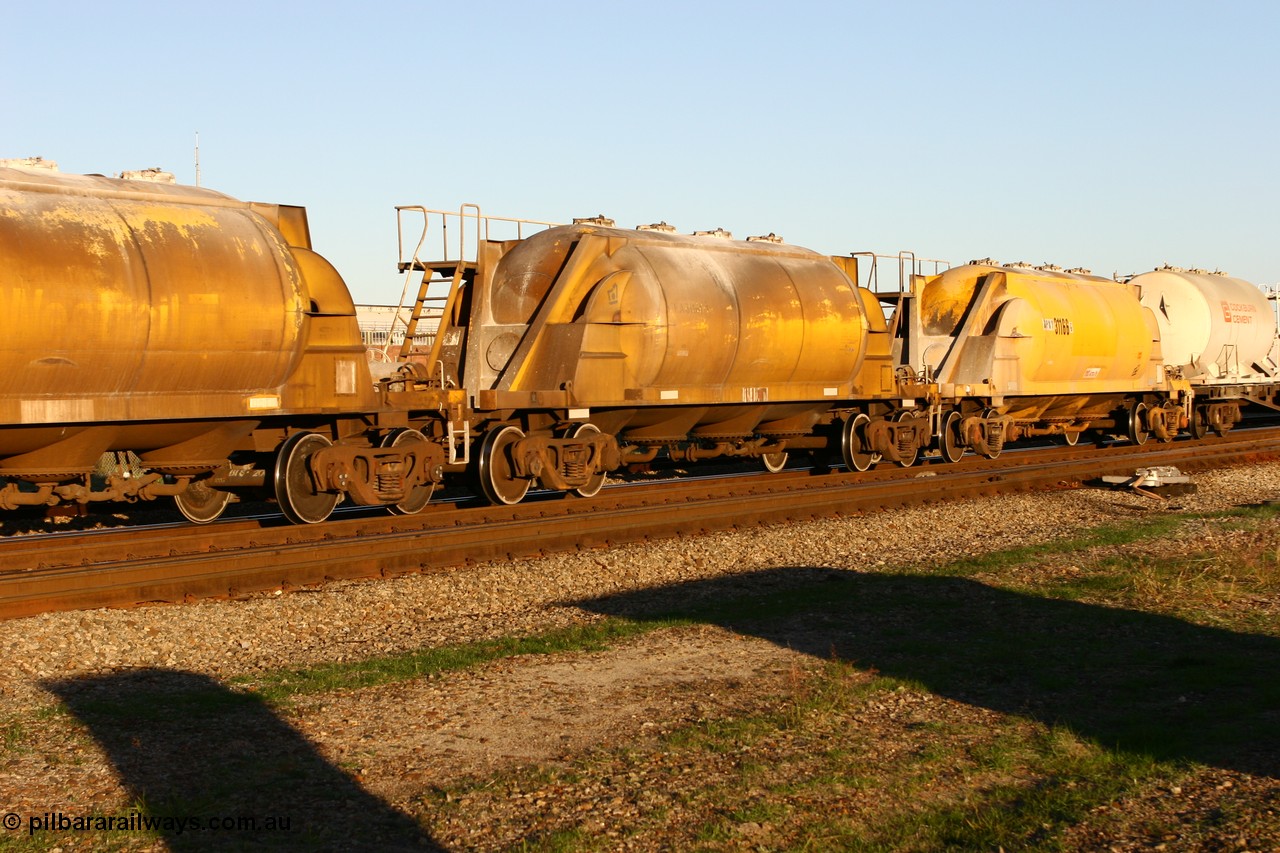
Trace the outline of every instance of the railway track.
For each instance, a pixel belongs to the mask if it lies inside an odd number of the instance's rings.
[[[273,518],[231,520],[208,526],[170,525],[0,539],[0,620],[50,611],[196,600],[307,586],[340,579],[385,577],[414,572],[446,570],[474,562],[522,557],[767,523],[882,511],[919,504],[1023,490],[1069,487],[1110,474],[1131,474],[1136,468],[1173,464],[1187,472],[1280,457],[1280,427],[1234,432],[1225,439],[1184,440],[1168,445],[1055,448],[1007,452],[997,461],[969,457],[954,465],[928,464],[906,469],[884,464],[865,474],[794,469],[771,475],[685,479],[607,488],[593,500],[547,499],[504,508],[441,504],[417,516],[362,515],[301,528]]]

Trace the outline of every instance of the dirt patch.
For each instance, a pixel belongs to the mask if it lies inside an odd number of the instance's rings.
[[[390,686],[296,701],[290,722],[336,764],[350,766],[373,791],[391,800],[405,798],[426,785],[447,785],[466,778],[532,763],[551,763],[601,744],[640,743],[692,722],[741,713],[753,706],[753,697],[780,694],[817,663],[810,657],[757,638],[740,636],[718,627],[695,627],[650,633],[605,652],[507,658],[475,670]]]

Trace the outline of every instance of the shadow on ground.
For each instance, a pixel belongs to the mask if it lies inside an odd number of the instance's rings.
[[[441,850],[414,821],[364,790],[348,775],[328,762],[300,735],[254,695],[235,692],[204,676],[181,671],[152,669],[65,681],[47,685],[103,746],[135,802],[144,803],[146,815],[171,818],[170,825],[158,827],[169,849],[180,852],[222,849],[279,851],[308,850],[340,851]],[[200,819],[205,829],[178,828],[176,820]]]
[[[578,602],[578,606],[603,614],[633,618],[682,617],[715,624],[824,659],[835,658],[894,677],[920,682],[933,693],[1001,712],[1064,725],[1106,747],[1149,754],[1160,759],[1183,759],[1280,779],[1280,639],[1201,626],[1167,616],[1026,595],[959,578],[838,572],[826,569],[784,568]]]

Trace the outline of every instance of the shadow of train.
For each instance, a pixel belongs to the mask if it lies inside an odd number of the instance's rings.
[[[1192,624],[1178,618],[1020,594],[959,578],[838,572],[826,569],[787,568],[592,599],[578,604],[597,613],[643,619],[675,616],[716,624],[824,659],[835,658],[921,684],[940,695],[1001,712],[1064,726],[1104,746],[1280,779],[1280,640]],[[48,686],[103,746],[132,797],[154,816],[255,819],[259,828],[211,831],[160,830],[172,850],[442,850],[417,823],[360,787],[255,696],[232,691],[200,674],[154,669],[57,682]]]
[[[636,618],[675,616],[710,622],[824,659],[833,657],[891,676],[918,682],[937,694],[998,711],[1064,726],[1107,747],[1149,754],[1160,759],[1184,759],[1280,779],[1280,639],[1196,625],[1174,617],[1021,594],[958,578],[838,572],[824,569],[780,568],[748,575],[701,581],[577,602],[593,612]]]
[[[144,803],[146,815],[172,819],[156,827],[171,850],[353,851],[441,850],[414,821],[364,790],[351,777],[326,761],[302,736],[253,695],[231,691],[208,677],[181,671],[151,669],[47,684],[102,745],[135,802]],[[198,818],[205,828],[195,830],[188,821]]]

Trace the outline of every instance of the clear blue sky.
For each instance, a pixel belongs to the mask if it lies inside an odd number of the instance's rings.
[[[398,298],[394,204],[480,204],[487,213],[560,221],[604,212],[625,226],[665,220],[686,231],[724,227],[739,236],[771,232],[824,253],[907,250],[960,263],[981,256],[1133,273],[1164,263],[1221,269],[1256,282],[1280,282],[1280,2],[1215,2],[941,2],[481,2],[81,2],[0,0],[0,157],[44,156],[68,171],[105,173],[160,165],[192,183],[194,135],[199,131],[203,185],[243,199],[302,204],[310,211],[314,243],[343,273],[359,302]]]

